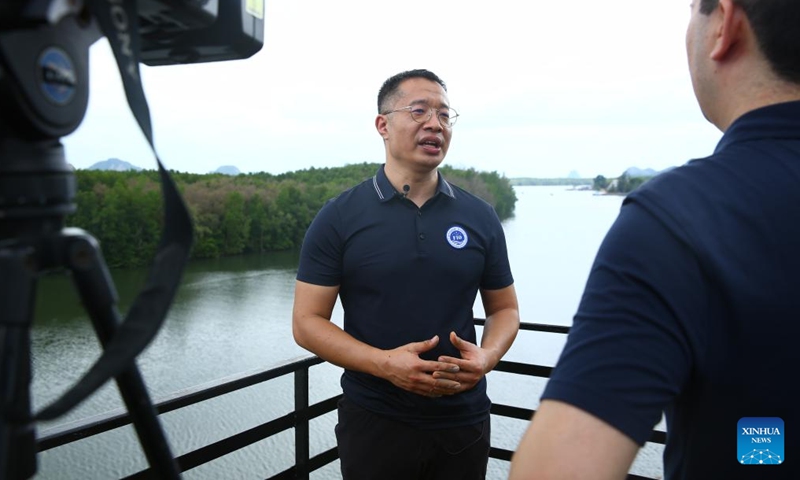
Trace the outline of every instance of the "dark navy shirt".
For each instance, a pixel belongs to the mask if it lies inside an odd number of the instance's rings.
[[[447,182],[439,173],[437,193],[420,208],[397,192],[389,183],[382,165],[376,175],[326,203],[308,229],[302,248],[297,280],[324,286],[338,286],[344,313],[344,330],[355,338],[380,349],[390,349],[440,336],[439,346],[420,357],[434,361],[439,355],[460,356],[449,340],[449,332],[454,331],[465,340],[477,344],[472,310],[478,289],[500,289],[513,284],[502,226],[493,208],[483,200]],[[367,374],[346,370],[342,379],[343,391],[352,401],[373,412],[424,428],[439,428],[475,424],[488,417],[490,405],[484,379],[472,390],[456,395],[433,399],[399,389],[389,382]]]
[[[561,400],[588,411],[643,444],[665,411],[668,435],[664,458],[665,479],[800,479],[800,392],[797,369],[800,364],[800,129],[800,101],[757,109],[736,120],[724,135],[713,155],[657,176],[629,195],[598,253],[566,345],[542,398]],[[748,418],[759,418],[756,424],[773,425],[779,417],[785,426],[778,435],[749,434],[744,425]],[[760,459],[769,464],[750,465]]]

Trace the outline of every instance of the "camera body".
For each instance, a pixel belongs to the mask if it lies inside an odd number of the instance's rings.
[[[3,0],[0,4],[0,138],[11,136],[32,140],[64,136],[75,130],[82,120],[88,103],[88,47],[102,36],[89,8],[94,3],[102,2],[109,11],[118,36],[126,36],[122,43],[129,46],[133,40],[139,43],[139,61],[150,66],[224,61],[247,58],[259,51],[263,44],[264,16],[264,0],[138,0],[136,7],[136,18],[139,34],[136,40],[130,38],[130,19],[123,6],[128,0]]]
[[[140,33],[142,39],[141,56],[142,62],[150,66],[221,61],[250,57],[263,46],[264,16],[264,0],[141,0],[138,6]]]

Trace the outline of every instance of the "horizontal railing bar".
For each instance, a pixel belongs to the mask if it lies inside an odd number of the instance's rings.
[[[176,458],[181,472],[183,472],[209,462],[257,442],[294,427],[299,412],[292,412],[269,422],[205,446]],[[337,401],[342,395],[325,400],[308,407],[307,411],[309,420],[329,412],[336,408]],[[130,476],[125,480],[146,479],[151,472],[147,469]],[[313,471],[339,457],[335,455],[332,460],[315,466],[314,461],[318,456],[309,461],[309,471]],[[326,454],[331,454],[329,450]]]
[[[529,331],[533,331],[549,333],[568,334],[570,329],[569,326],[545,324],[533,323],[520,322],[519,327],[520,330]],[[481,326],[485,326],[486,320],[481,318],[474,318],[475,325]]]
[[[216,382],[208,383],[180,391],[170,395],[154,404],[157,412],[161,414],[192,405],[244,388],[289,374],[301,368],[306,368],[323,363],[323,360],[315,356],[309,356],[283,364],[235,375]],[[54,427],[43,432],[37,441],[37,448],[40,452],[86,438],[127,425],[131,423],[128,412],[124,409],[116,409],[109,412],[78,421]]]
[[[491,410],[492,415],[529,421],[535,413],[535,410],[528,409],[496,403],[492,403]],[[648,442],[665,445],[667,436],[666,432],[658,430],[653,430]]]
[[[268,480],[296,480],[297,476],[296,474],[297,470],[296,466],[293,466],[267,479]]]
[[[511,461],[512,456],[514,452],[509,450],[496,447],[490,447],[489,457],[500,460]]]
[[[59,426],[46,430],[37,440],[37,451],[41,452],[64,445],[130,424],[131,422],[128,412],[123,409],[116,409],[116,410]]]
[[[666,440],[667,436],[666,432],[657,430],[653,430],[652,434],[648,441],[652,443],[656,443],[664,445],[666,444]]]
[[[492,403],[490,412],[494,415],[528,421],[531,419],[535,411],[533,410],[519,407],[515,407],[501,404]]]
[[[338,448],[334,447],[309,459],[308,465],[309,469],[308,468],[309,473],[314,471],[331,463],[339,458],[338,453]],[[279,480],[290,479],[294,480],[296,478],[297,466],[293,466],[265,480]]]
[[[343,393],[338,395],[322,401],[313,405],[309,406],[307,410],[309,420],[316,418],[337,409],[338,401],[343,397]]]
[[[268,477],[267,480],[296,480],[296,475],[297,467],[293,466],[271,477]]]
[[[322,359],[315,356],[308,356],[272,368],[260,369],[247,373],[230,377],[219,382],[213,382],[177,392],[164,399],[160,400],[155,406],[159,414],[165,413],[188,406],[260,383],[289,374],[301,369],[324,363]]]
[[[339,459],[338,448],[334,447],[315,456],[310,459],[308,463],[309,467],[309,472],[315,471]]]
[[[553,367],[528,364],[516,362],[501,360],[492,371],[497,371],[522,375],[549,378],[552,372]]]
[[[295,416],[292,412],[283,416],[261,425],[252,428],[189,452],[176,458],[180,471],[183,472],[217,459],[279,433],[295,427]],[[125,478],[131,480],[153,478],[151,469],[147,469]]]
[[[492,403],[491,410],[491,414],[498,416],[529,421],[535,413],[535,410],[528,409],[496,403]],[[648,442],[666,445],[666,432],[658,430],[653,430]]]
[[[294,415],[290,413],[259,426],[245,431],[181,456],[177,458],[182,470],[185,471],[213,460],[238,450],[279,433],[293,428],[295,424]],[[216,451],[216,455],[211,453]],[[204,454],[208,451],[208,455]]]

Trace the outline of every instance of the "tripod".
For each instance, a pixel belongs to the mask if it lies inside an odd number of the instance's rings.
[[[114,376],[152,471],[158,478],[180,478],[178,471],[134,358],[153,339],[173,297],[191,244],[191,225],[188,214],[168,174],[159,161],[167,218],[161,246],[146,286],[135,301],[123,323],[116,309],[117,294],[96,240],[81,229],[65,228],[65,217],[75,210],[76,179],[71,166],[67,164],[59,138],[75,130],[84,117],[88,96],[88,47],[101,36],[97,25],[86,9],[58,11],[63,17],[53,20],[54,12],[40,1],[24,11],[18,4],[0,6],[0,98],[0,407],[0,478],[12,480],[30,478],[36,471],[35,419],[56,419]],[[30,338],[37,277],[50,270],[68,270],[105,352],[80,382],[50,407],[34,417],[30,406],[31,358]],[[141,98],[135,113],[152,146],[148,114],[140,83],[133,96],[126,82],[127,97]],[[126,2],[124,6],[113,5],[117,28],[124,17],[135,18],[134,2]],[[138,44],[123,45],[109,37],[118,60],[121,55],[138,55]],[[111,12],[100,12],[104,5],[94,2],[95,12],[106,14],[98,21],[105,31],[111,31]],[[6,19],[19,14],[18,26]]]
[[[0,221],[0,312],[5,312],[0,320],[0,395],[3,400],[4,417],[0,423],[0,465],[6,465],[4,479],[30,478],[36,470],[34,429],[31,423],[30,398],[30,333],[37,277],[43,272],[63,268],[70,272],[81,300],[91,320],[101,344],[106,347],[121,322],[116,309],[117,295],[97,242],[91,235],[79,229],[63,228],[63,217],[56,212],[44,211],[37,218]],[[138,368],[132,362],[116,381],[150,465],[167,478],[178,478],[178,472]],[[72,174],[64,172],[61,179],[67,183],[71,180]],[[0,151],[0,159],[5,159],[4,152]]]

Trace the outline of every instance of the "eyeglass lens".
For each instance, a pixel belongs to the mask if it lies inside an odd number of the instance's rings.
[[[413,120],[419,123],[425,123],[430,119],[435,109],[440,123],[446,126],[452,126],[455,122],[456,114],[451,114],[451,110],[440,110],[432,108],[426,108],[416,107],[409,110]]]

